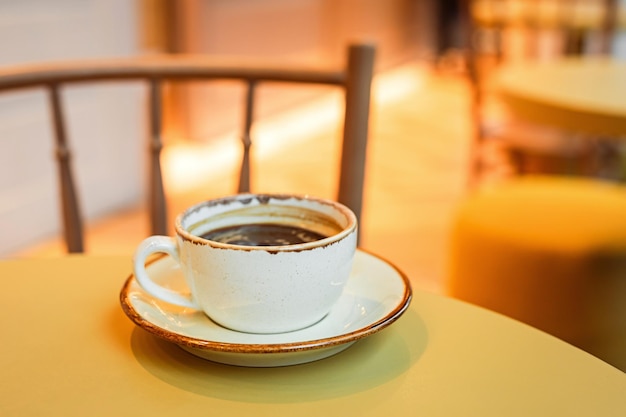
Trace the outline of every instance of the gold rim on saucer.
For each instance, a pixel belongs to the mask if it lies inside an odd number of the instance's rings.
[[[120,300],[123,311],[137,326],[160,338],[176,344],[194,354],[213,361],[244,366],[279,366],[308,362],[330,356],[345,349],[358,340],[371,335],[387,327],[397,320],[409,306],[412,294],[409,278],[394,265],[378,256],[359,249],[355,255],[353,271],[342,296],[333,310],[321,321],[305,329],[281,334],[250,334],[233,331],[220,326],[212,321],[203,313],[193,309],[177,307],[149,296],[139,285],[132,274],[127,279],[120,293]],[[169,257],[163,256],[151,262],[148,266],[153,274],[167,285],[185,285],[179,266]]]

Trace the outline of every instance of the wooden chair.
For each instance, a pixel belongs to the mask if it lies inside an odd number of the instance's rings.
[[[255,91],[258,85],[265,82],[320,84],[335,86],[345,91],[345,109],[343,123],[343,140],[337,200],[347,205],[360,217],[362,206],[370,100],[370,90],[374,67],[375,47],[367,44],[355,44],[348,47],[345,67],[337,69],[326,69],[286,66],[278,62],[268,65],[246,64],[203,56],[182,56],[170,55],[89,61],[44,63],[0,69],[0,92],[29,88],[40,88],[46,90],[51,111],[57,163],[64,237],[68,252],[80,252],[84,250],[83,222],[71,164],[72,150],[66,131],[67,124],[62,95],[64,87],[79,83],[100,83],[113,80],[144,81],[150,88],[149,207],[152,234],[165,234],[167,229],[166,203],[160,163],[160,154],[163,146],[162,133],[162,87],[165,82],[200,80],[239,80],[247,85],[242,136],[243,155],[241,165],[238,192],[250,192],[250,147],[252,143],[251,130],[254,121]]]

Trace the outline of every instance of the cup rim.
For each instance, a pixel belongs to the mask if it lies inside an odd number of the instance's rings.
[[[337,201],[304,194],[274,193],[239,193],[222,197],[206,200],[189,207],[177,215],[175,221],[175,229],[178,236],[189,242],[200,245],[207,245],[216,248],[251,251],[282,252],[294,252],[323,247],[343,239],[352,233],[357,231],[358,223],[356,216],[352,210],[343,204]],[[324,205],[331,206],[342,214],[347,219],[348,223],[340,232],[322,239],[314,241],[287,245],[259,246],[242,245],[222,242],[206,239],[193,234],[187,230],[182,226],[183,220],[186,216],[199,209],[208,205],[223,204],[232,201],[243,200],[247,198],[268,199],[281,200],[292,199],[312,201]]]

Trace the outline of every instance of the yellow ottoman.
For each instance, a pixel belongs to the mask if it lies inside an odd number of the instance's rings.
[[[502,313],[550,333],[583,349],[626,371],[626,186],[604,183],[593,180],[551,177],[521,177],[472,195],[460,204],[455,215],[451,237],[447,289],[449,295]]]

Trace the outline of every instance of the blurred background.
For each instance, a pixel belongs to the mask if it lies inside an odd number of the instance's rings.
[[[164,53],[206,54],[319,65],[342,65],[347,43],[358,40],[370,41],[378,46],[372,103],[362,246],[387,258],[405,270],[419,288],[440,291],[450,212],[466,190],[473,128],[471,114],[473,84],[467,66],[467,49],[470,37],[463,2],[424,0],[29,0],[0,0],[0,67],[55,60],[94,59]],[[83,208],[89,223],[88,253],[129,253],[147,233],[144,214],[145,152],[146,118],[143,107],[147,94],[144,87],[121,85],[99,89],[74,87],[66,95],[72,123],[69,127]],[[0,97],[0,257],[55,256],[65,251],[58,237],[60,230],[52,139],[47,127],[48,115],[39,92],[25,91]],[[234,192],[239,144],[234,139],[242,117],[236,105],[239,86],[223,82],[192,92],[185,86],[172,86],[166,93],[164,176],[173,211],[204,199]],[[259,110],[259,124],[255,127],[258,158],[270,171],[253,186],[262,191],[290,191],[333,197],[332,175],[336,167],[338,119],[328,111],[342,106],[340,96],[323,89],[284,90],[277,86],[262,91],[264,105]],[[489,21],[493,8],[477,9],[486,29],[477,40],[490,56],[503,55],[512,60],[526,56],[529,37],[518,25],[499,38],[492,29],[504,29]],[[568,39],[551,26],[541,39],[538,56],[544,58],[561,53]],[[577,30],[576,46],[592,53],[599,43],[597,32]],[[578,1],[578,16],[592,16],[599,1]],[[558,1],[535,2],[554,14]],[[618,56],[621,50],[620,31],[611,50]]]

